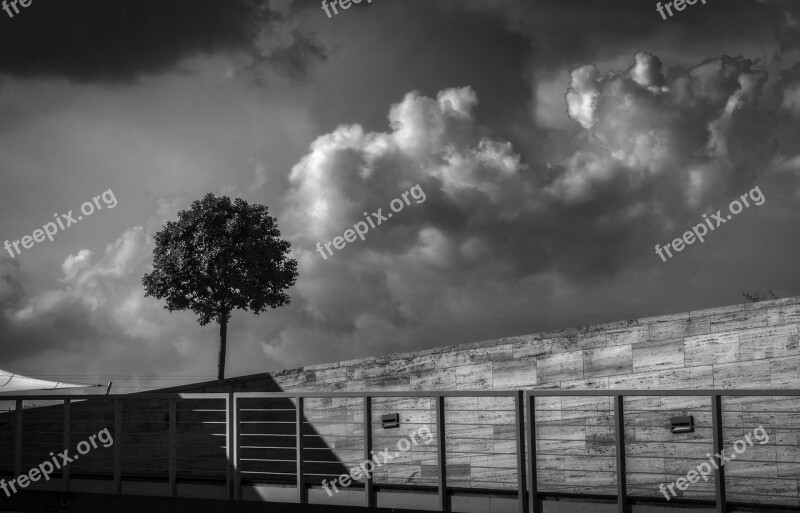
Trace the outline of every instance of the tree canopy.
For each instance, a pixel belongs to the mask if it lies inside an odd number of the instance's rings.
[[[177,221],[169,221],[155,236],[153,271],[145,275],[142,280],[147,296],[166,300],[165,308],[171,311],[188,309],[195,313],[201,326],[213,321],[219,324],[221,341],[218,379],[224,379],[224,374],[227,324],[234,309],[248,310],[256,314],[291,303],[285,291],[294,284],[298,275],[296,260],[289,258],[291,247],[288,241],[282,240],[275,218],[271,217],[266,206],[257,204],[251,205],[239,198],[232,202],[230,197],[208,194],[201,200],[194,201],[189,209],[180,211]]]

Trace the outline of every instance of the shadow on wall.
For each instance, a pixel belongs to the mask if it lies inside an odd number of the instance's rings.
[[[225,483],[229,464],[226,448],[227,415],[224,398],[181,399],[177,393],[228,393],[232,388],[237,391],[281,392],[280,387],[269,377],[263,377],[239,389],[228,381],[185,386],[125,396],[119,402],[120,425],[115,425],[115,400],[102,398],[69,403],[69,438],[65,441],[65,408],[63,404],[24,409],[22,415],[22,453],[21,472],[26,473],[66,449],[74,456],[80,442],[106,428],[115,437],[112,446],[94,448],[68,465],[70,479],[102,479],[111,489],[98,491],[113,493],[114,455],[120,455],[123,482],[168,482],[170,468],[170,401],[175,398],[174,423],[174,456],[178,483]],[[239,399],[239,469],[242,484],[277,484],[294,486],[296,482],[296,408],[294,398],[250,399]],[[308,484],[317,485],[324,479],[331,479],[348,472],[335,452],[305,417],[303,426],[304,470]],[[16,411],[0,413],[0,476],[14,479]],[[354,440],[355,433],[351,425],[333,440],[348,437],[352,445],[363,447],[363,439]],[[64,470],[58,469],[49,477],[60,481]],[[159,398],[147,397],[159,393]]]

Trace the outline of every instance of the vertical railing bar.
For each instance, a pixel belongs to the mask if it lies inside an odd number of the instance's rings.
[[[447,492],[446,463],[445,426],[445,399],[441,394],[436,396],[437,424],[437,440],[438,444],[437,449],[438,481],[439,511],[446,512],[451,511],[449,496]]]
[[[535,397],[530,394],[530,392],[526,392],[526,401],[528,409],[528,420],[527,424],[528,430],[528,441],[527,445],[529,457],[528,462],[528,500],[530,513],[539,513],[538,486],[538,481],[536,463],[536,439],[535,435],[536,431],[535,418]]]
[[[122,401],[119,399],[114,399],[114,431],[115,435],[114,442],[113,459],[114,471],[114,493],[118,494],[122,494],[122,471],[121,458],[122,434]]]
[[[22,420],[23,404],[21,399],[17,399],[15,403],[16,408],[15,415],[15,441],[14,472],[15,476],[21,475],[22,471]]]
[[[168,464],[169,486],[169,491],[170,497],[177,497],[177,468],[176,461],[177,451],[176,447],[177,431],[177,403],[176,399],[172,398],[168,400],[169,418],[168,451]]]
[[[372,404],[371,397],[365,395],[363,406],[363,418],[364,423],[363,427],[364,437],[364,461],[372,461],[372,453]],[[365,489],[365,507],[376,507],[377,503],[372,474],[367,473],[364,477]]]
[[[240,445],[239,412],[239,398],[236,393],[231,393],[230,397],[231,419],[231,445],[232,451],[233,489],[233,500],[242,500],[242,492],[240,466],[240,460],[241,456]]]
[[[518,390],[514,400],[516,414],[515,419],[517,455],[518,491],[518,513],[527,513],[528,509],[526,498],[526,479],[525,456],[525,414],[524,391]]]
[[[297,503],[304,504],[308,503],[308,498],[303,469],[303,422],[304,418],[303,411],[303,404],[304,398],[301,396],[296,396],[296,437],[297,441],[296,448],[296,461],[297,483]]]
[[[71,440],[70,399],[64,399],[63,426],[63,443],[64,449],[70,449]],[[65,492],[69,491],[70,485],[69,481],[70,475],[69,465],[65,464],[62,468],[62,487]]]
[[[615,422],[615,441],[616,459],[617,481],[617,500],[619,513],[628,513],[629,510],[627,496],[625,446],[625,436],[624,413],[623,405],[624,399],[624,395],[614,395]]]
[[[715,454],[721,454],[723,449],[723,428],[721,399],[720,395],[715,394],[711,396],[712,404],[712,420],[713,442],[713,449]],[[715,465],[715,475],[716,511],[719,513],[727,512],[725,473],[722,465]]]
[[[226,419],[225,436],[226,444],[225,442],[226,471],[226,496],[227,500],[234,500],[233,481],[235,462],[233,456],[233,442],[232,435],[233,429],[232,425],[233,421],[232,414],[233,392],[229,392],[225,398],[225,415]]]

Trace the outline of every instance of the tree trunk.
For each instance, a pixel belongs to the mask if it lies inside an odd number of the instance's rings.
[[[218,374],[217,379],[220,380],[224,379],[226,355],[227,322],[227,320],[220,323],[220,346],[218,368]]]

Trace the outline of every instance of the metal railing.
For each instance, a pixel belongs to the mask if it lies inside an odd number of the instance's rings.
[[[112,433],[113,444],[106,449],[113,449],[111,467],[100,465],[88,469],[88,474],[98,477],[112,477],[114,493],[122,493],[122,481],[125,468],[122,450],[124,446],[161,448],[158,444],[138,443],[124,443],[125,435],[142,437],[167,436],[167,443],[162,445],[168,462],[165,471],[170,496],[175,496],[178,471],[177,461],[178,437],[177,405],[183,401],[213,401],[224,402],[224,408],[218,411],[225,413],[225,419],[230,408],[230,393],[195,393],[190,394],[108,395],[0,395],[0,401],[14,401],[15,409],[0,415],[0,433],[5,434],[6,441],[12,436],[8,431],[13,424],[13,465],[11,469],[3,468],[6,474],[12,469],[14,477],[23,473],[23,456],[30,456],[26,468],[35,467],[38,462],[50,459],[44,454],[59,452],[68,449],[75,453],[72,447],[78,435],[88,435],[94,432],[90,429],[75,430],[72,424],[100,426]],[[149,424],[145,421],[126,421],[124,407],[127,403],[154,402],[159,401],[164,402],[163,423],[163,430],[143,431],[123,430],[124,424]],[[52,474],[61,478],[61,491],[70,491],[71,476],[75,469],[75,463],[70,463]],[[231,457],[230,424],[224,420],[224,458],[229,461]],[[158,476],[160,472],[141,466],[127,466],[128,473]],[[23,408],[24,401],[60,401],[62,405],[51,405]],[[24,446],[33,447],[44,446],[49,448],[44,451],[24,451]],[[103,451],[95,448],[84,457],[84,461]],[[61,435],[62,443],[57,445],[49,435]],[[104,412],[111,422],[96,420],[92,418],[102,417]],[[26,429],[24,421],[32,423],[31,429]],[[60,414],[60,422],[51,416]],[[25,435],[32,440],[24,444]],[[229,474],[225,480],[232,481]]]
[[[296,487],[295,503],[308,504],[312,478],[325,474],[309,472],[308,452],[333,453],[324,433],[317,433],[316,422],[305,417],[315,409],[306,407],[312,401],[336,400],[348,404],[348,422],[330,422],[349,426],[351,439],[362,439],[358,451],[363,462],[373,460],[375,402],[415,398],[430,401],[430,407],[418,407],[419,416],[435,422],[435,483],[418,489],[435,489],[438,511],[452,511],[453,492],[477,487],[486,493],[514,493],[520,513],[541,513],[543,500],[559,497],[579,499],[588,494],[564,492],[570,485],[585,491],[586,486],[565,483],[559,491],[546,484],[549,470],[538,465],[545,456],[544,443],[554,446],[547,457],[556,459],[572,450],[561,434],[583,423],[595,429],[601,470],[594,471],[608,492],[597,496],[617,503],[619,513],[630,513],[632,503],[668,504],[662,499],[629,494],[628,451],[634,444],[625,431],[637,427],[625,420],[682,410],[711,415],[708,425],[712,454],[721,452],[726,438],[723,399],[747,398],[756,402],[770,398],[799,398],[800,390],[519,390],[515,391],[389,392],[255,392],[119,395],[0,396],[0,401],[14,401],[17,409],[0,416],[0,455],[4,440],[13,447],[13,465],[4,472],[22,475],[27,448],[38,444],[23,441],[35,435],[25,430],[25,422],[42,427],[41,434],[61,434],[65,449],[83,432],[73,426],[89,425],[101,418],[113,421],[114,440],[111,467],[83,468],[80,476],[111,479],[114,493],[123,493],[123,482],[128,478],[166,478],[167,496],[177,496],[179,480],[200,480],[225,486],[225,496],[232,500],[243,499],[243,486],[268,477]],[[479,414],[481,405],[506,401],[511,407],[492,411],[499,412],[487,432],[505,431],[504,426],[513,427],[513,459],[516,469],[497,491],[473,486],[469,478],[448,480],[448,458],[459,451],[447,447],[458,435],[448,417],[460,417],[455,409],[448,412],[447,404],[467,399],[476,401],[466,415]],[[716,467],[713,474],[713,499],[695,501],[722,512],[730,511],[724,466]],[[131,452],[147,447],[166,452],[166,468],[145,469],[124,462]],[[363,489],[363,506],[376,507],[378,491],[391,490],[391,483],[378,483],[374,473],[353,488]],[[23,401],[62,401],[61,405],[23,409]],[[657,397],[659,405],[638,409],[625,404]],[[70,466],[60,471],[61,490],[70,491]],[[293,464],[293,472],[272,473],[270,465]],[[262,453],[268,449],[278,451],[282,458],[242,456]],[[165,444],[147,444],[147,437],[165,437]],[[260,401],[278,401],[280,408],[264,408]],[[221,462],[223,469],[213,473],[205,464]],[[265,440],[263,448],[256,443],[242,443],[247,437]],[[333,457],[326,468],[345,465],[338,457]],[[333,412],[344,409],[331,404],[318,411]],[[197,456],[202,448],[208,449],[211,459]],[[798,510],[796,504],[783,504],[784,510]],[[548,440],[541,430],[561,436]],[[212,408],[200,408],[200,403],[214,401]],[[47,415],[60,414],[61,421],[47,419]],[[653,429],[652,423],[642,423],[642,430]],[[674,401],[663,406],[665,398],[679,398]],[[38,452],[26,456],[34,463]],[[61,430],[45,431],[60,423]],[[694,442],[699,446],[705,443],[701,437]],[[473,461],[464,455],[454,459]],[[145,408],[134,403],[151,403]],[[256,465],[251,472],[245,464]]]

